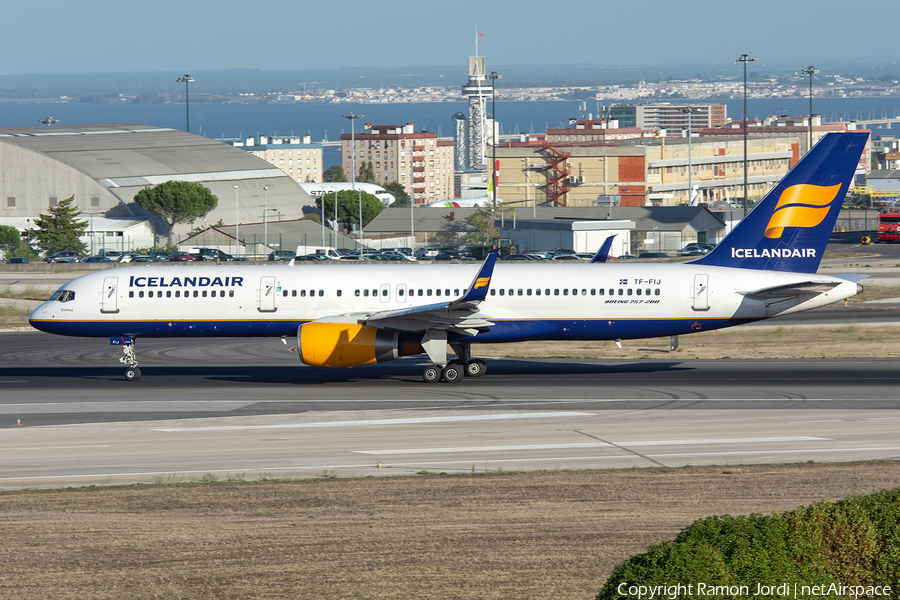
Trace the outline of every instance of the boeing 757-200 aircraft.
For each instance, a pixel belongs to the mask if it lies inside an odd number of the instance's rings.
[[[675,335],[723,328],[827,305],[860,293],[859,276],[823,276],[815,273],[868,137],[866,132],[828,133],[711,253],[684,264],[643,264],[527,263],[495,265],[495,251],[479,267],[463,264],[394,265],[180,266],[154,264],[113,269],[81,276],[65,284],[30,315],[30,323],[39,330],[62,335],[110,338],[111,343],[124,345],[125,379],[134,380],[140,376],[133,342],[144,337],[296,337],[301,362],[316,367],[351,367],[425,353],[432,363],[423,372],[424,381],[453,381],[485,374],[485,362],[471,357],[472,343],[535,340],[615,340]],[[448,361],[448,344],[457,358]]]

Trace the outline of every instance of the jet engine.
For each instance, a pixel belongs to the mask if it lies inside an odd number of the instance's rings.
[[[323,322],[312,322],[301,326],[297,332],[298,352],[301,362],[310,366],[329,367],[350,367],[394,360],[406,356],[422,353],[421,337],[410,339],[408,334],[387,331],[367,325]]]

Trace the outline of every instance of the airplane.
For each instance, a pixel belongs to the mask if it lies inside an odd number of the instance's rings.
[[[386,207],[392,204],[396,201],[395,197],[379,185],[363,182],[355,182],[355,184],[348,182],[324,182],[322,183],[299,183],[300,187],[313,198],[317,198],[324,195],[340,191],[355,189],[371,194],[378,198]]]
[[[490,178],[484,195],[479,197],[463,198],[459,198],[452,200],[439,200],[426,205],[426,208],[458,208],[491,206],[494,201],[493,195],[494,187],[494,180],[499,169],[499,161],[495,161],[494,177]],[[499,204],[505,201],[498,197],[495,201]]]
[[[421,372],[424,382],[454,382],[486,374],[485,362],[470,355],[473,343],[539,340],[619,340],[677,335],[724,328],[828,305],[861,293],[860,275],[827,276],[815,274],[867,139],[867,132],[828,133],[709,254],[688,263],[609,264],[597,269],[582,263],[532,262],[496,264],[497,250],[491,252],[480,266],[463,264],[391,265],[218,265],[182,266],[149,264],[90,273],[69,281],[30,314],[29,321],[37,329],[54,334],[87,337],[109,337],[111,344],[123,346],[126,380],[137,380],[141,375],[133,343],[142,338],[217,337],[295,337],[300,361],[315,367],[355,367],[426,353],[431,363]],[[448,344],[457,358],[449,359]]]

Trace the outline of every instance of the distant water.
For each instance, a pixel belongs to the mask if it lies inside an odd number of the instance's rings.
[[[350,111],[365,116],[356,122],[358,132],[364,123],[401,125],[412,121],[417,131],[428,131],[451,137],[455,130],[452,114],[468,111],[464,102],[426,104],[341,104],[190,104],[191,131],[214,139],[263,135],[311,134],[313,141],[338,139],[341,134],[350,132],[349,121],[341,117]],[[183,129],[185,125],[185,108],[183,104],[105,104],[0,102],[0,127],[30,127],[50,115],[62,124],[81,124],[111,122],[140,124]],[[549,128],[567,127],[569,118],[581,118],[580,102],[507,102],[497,101],[496,112],[503,134],[541,132]],[[813,111],[828,121],[843,121],[900,116],[900,98],[855,98],[849,99],[813,98]],[[809,110],[809,98],[788,99],[748,99],[749,118],[760,118],[770,115],[805,116]],[[743,118],[743,99],[709,100],[695,102],[725,103],[731,119]],[[338,152],[328,152],[325,159],[326,167],[339,161]],[[876,130],[875,135],[888,134],[900,135],[900,127],[893,130]],[[597,116],[597,105],[596,101],[587,103],[587,111]]]

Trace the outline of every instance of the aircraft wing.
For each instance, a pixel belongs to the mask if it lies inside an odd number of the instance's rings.
[[[463,296],[455,300],[408,308],[361,313],[351,313],[321,318],[315,322],[357,323],[397,331],[425,331],[431,329],[446,329],[472,334],[479,330],[493,325],[486,317],[478,312],[478,307],[487,294],[498,250],[492,250]]]
[[[802,282],[762,288],[751,291],[739,291],[738,293],[748,298],[756,300],[763,300],[782,299],[794,297],[803,294],[810,294],[817,295],[828,291],[841,284],[837,282],[831,281],[813,281]]]

